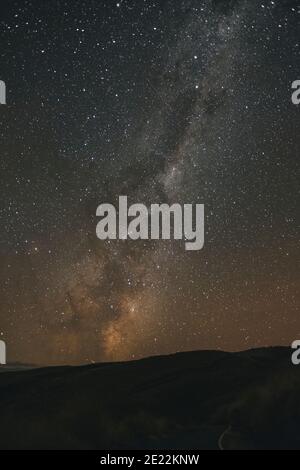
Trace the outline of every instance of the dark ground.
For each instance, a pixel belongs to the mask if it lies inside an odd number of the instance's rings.
[[[157,449],[180,449],[184,450],[219,449],[221,435],[221,447],[228,449],[300,449],[300,368],[291,365],[291,350],[287,348],[273,348],[236,353],[228,353],[209,351],[184,353],[163,357],[157,357],[129,363],[103,364],[79,367],[63,367],[25,370],[3,371],[0,375],[0,449]]]

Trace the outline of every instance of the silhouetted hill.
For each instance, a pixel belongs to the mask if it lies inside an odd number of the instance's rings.
[[[0,373],[3,372],[11,372],[22,371],[32,369],[36,367],[37,366],[27,364],[17,363],[9,363],[11,364],[4,365],[0,365]]]
[[[277,448],[300,448],[300,368],[291,365],[291,350],[287,348],[272,348],[235,353],[228,353],[213,351],[191,352],[152,358],[126,363],[102,364],[78,367],[56,367],[23,371],[6,372],[0,373],[0,449],[157,449]]]

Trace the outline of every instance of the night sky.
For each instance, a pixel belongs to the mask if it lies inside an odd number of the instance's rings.
[[[0,241],[0,338],[6,341],[9,361],[43,364],[68,364],[137,359],[145,356],[200,349],[238,350],[263,346],[289,344],[300,337],[299,299],[299,188],[300,108],[291,103],[292,82],[300,78],[300,5],[298,1],[144,0],[46,0],[2,1],[0,11],[0,77],[7,85],[7,105],[0,106],[0,170],[1,174]],[[131,203],[204,203],[206,213],[205,248],[198,252],[186,252],[183,243],[176,241],[99,241],[96,236],[96,207],[103,202],[117,203],[119,195],[127,195]]]

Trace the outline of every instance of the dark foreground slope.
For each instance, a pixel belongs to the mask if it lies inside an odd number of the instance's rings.
[[[194,352],[147,359],[135,362],[119,364],[104,364],[81,367],[62,367],[0,373],[0,449],[11,449],[155,449],[282,448],[300,448],[300,369],[291,365],[291,352],[283,347],[232,354],[220,352]]]

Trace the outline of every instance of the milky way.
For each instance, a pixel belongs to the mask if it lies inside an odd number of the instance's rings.
[[[290,343],[300,334],[299,308],[298,233],[297,223],[300,109],[291,103],[291,83],[297,79],[300,43],[299,27],[300,9],[296,1],[223,1],[219,0],[149,1],[73,1],[41,2],[29,0],[13,2],[2,11],[1,26],[0,77],[7,85],[7,105],[0,108],[1,166],[1,203],[0,275],[1,287],[0,332],[6,341],[10,360],[42,364],[95,362],[105,360],[127,360],[155,354],[206,348],[231,350]],[[190,254],[179,241],[100,242],[96,236],[96,207],[105,202],[116,204],[119,195],[127,195],[131,203],[204,203],[206,210],[206,241],[203,251]]]

